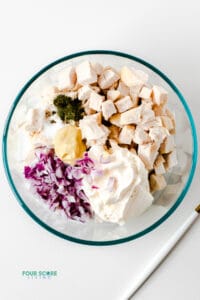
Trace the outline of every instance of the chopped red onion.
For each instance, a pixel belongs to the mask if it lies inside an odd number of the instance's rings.
[[[64,211],[68,218],[82,222],[86,220],[87,217],[91,218],[93,215],[88,199],[82,188],[82,179],[84,174],[90,174],[93,169],[94,171],[94,162],[89,158],[87,153],[85,153],[84,158],[77,161],[75,165],[73,166],[66,164],[57,157],[56,156],[53,149],[44,148],[37,149],[35,154],[37,161],[33,166],[24,166],[24,177],[31,181],[31,183],[35,191],[49,206],[52,210],[59,209]]]

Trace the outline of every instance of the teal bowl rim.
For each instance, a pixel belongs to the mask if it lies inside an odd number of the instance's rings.
[[[69,55],[63,57],[49,64],[43,68],[32,77],[24,86],[16,97],[8,115],[4,129],[2,142],[3,162],[8,181],[11,188],[15,196],[19,203],[29,216],[45,229],[54,234],[58,236],[67,240],[81,244],[91,245],[96,246],[102,246],[119,244],[133,240],[143,236],[156,228],[161,224],[173,213],[183,200],[190,186],[195,172],[197,161],[198,151],[198,147],[196,130],[194,121],[191,113],[186,101],[181,93],[171,80],[163,73],[158,69],[149,63],[140,58],[136,57],[132,55],[117,51],[107,50],[92,50],[88,51],[79,52]],[[140,63],[147,67],[156,73],[165,80],[177,95],[179,99],[183,105],[189,120],[192,132],[193,140],[193,145],[192,164],[189,176],[184,188],[174,204],[168,211],[168,212],[157,221],[150,226],[143,230],[133,235],[123,238],[110,241],[93,241],[85,240],[66,235],[54,229],[39,219],[29,208],[24,202],[17,190],[12,179],[8,163],[7,154],[7,136],[11,119],[14,111],[17,104],[20,100],[22,96],[31,84],[41,75],[49,69],[54,66],[60,63],[71,59],[79,56],[90,55],[97,55],[95,54],[113,55],[127,58]]]

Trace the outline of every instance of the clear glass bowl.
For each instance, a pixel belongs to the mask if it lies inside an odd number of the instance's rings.
[[[197,140],[194,122],[190,111],[184,98],[177,88],[170,79],[155,67],[139,58],[123,53],[112,51],[97,50],[77,53],[64,57],[48,65],[40,71],[29,80],[19,93],[12,106],[5,126],[3,140],[3,158],[5,169],[9,183],[17,199],[26,212],[39,224],[49,231],[65,239],[83,244],[96,245],[111,245],[126,242],[141,237],[157,227],[169,217],[183,200],[190,186],[194,173],[197,161]],[[177,147],[178,165],[167,175],[167,187],[161,192],[155,194],[155,200],[152,206],[143,215],[128,221],[125,225],[121,226],[107,223],[97,223],[94,221],[83,223],[67,220],[58,214],[50,211],[42,201],[36,201],[26,188],[23,177],[15,167],[17,163],[13,154],[13,149],[16,141],[12,141],[12,127],[15,121],[17,111],[20,105],[30,103],[43,87],[53,83],[59,70],[70,65],[75,65],[84,60],[94,61],[105,65],[109,65],[119,69],[125,65],[130,66],[145,71],[149,76],[149,82],[155,84],[163,86],[169,93],[169,100],[168,105],[171,111],[175,113],[177,128],[175,138]]]

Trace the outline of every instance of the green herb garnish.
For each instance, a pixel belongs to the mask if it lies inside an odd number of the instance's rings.
[[[57,113],[61,119],[62,121],[66,122],[70,120],[78,121],[79,120],[83,117],[83,113],[82,102],[78,99],[73,99],[67,96],[61,94],[56,97],[53,102],[54,104],[57,108]]]

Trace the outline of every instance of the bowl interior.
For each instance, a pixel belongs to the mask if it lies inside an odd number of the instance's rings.
[[[62,59],[46,67],[32,78],[21,91],[16,99],[9,115],[5,130],[4,141],[4,161],[7,174],[12,188],[18,200],[28,213],[41,225],[52,232],[64,238],[82,243],[97,245],[103,245],[124,242],[141,236],[155,228],[165,220],[175,209],[181,202],[190,185],[193,176],[196,163],[197,147],[195,129],[192,117],[185,101],[177,89],[169,79],[159,71],[152,66],[137,58],[128,55],[107,51],[92,51],[94,52],[79,53]],[[68,220],[63,216],[58,213],[50,211],[43,201],[35,198],[28,190],[22,172],[21,162],[20,160],[27,143],[20,134],[13,134],[16,122],[19,117],[20,110],[25,107],[31,107],[37,101],[41,101],[41,94],[47,88],[56,84],[57,76],[57,72],[70,65],[75,65],[84,60],[86,60],[112,66],[118,70],[125,65],[129,66],[145,71],[149,76],[149,83],[160,85],[166,89],[169,93],[168,108],[175,113],[176,123],[176,132],[175,139],[177,150],[178,164],[166,177],[168,186],[162,192],[158,192],[154,194],[155,199],[153,205],[141,216],[128,221],[125,225],[121,226],[107,223],[97,223],[93,221],[82,223]]]

